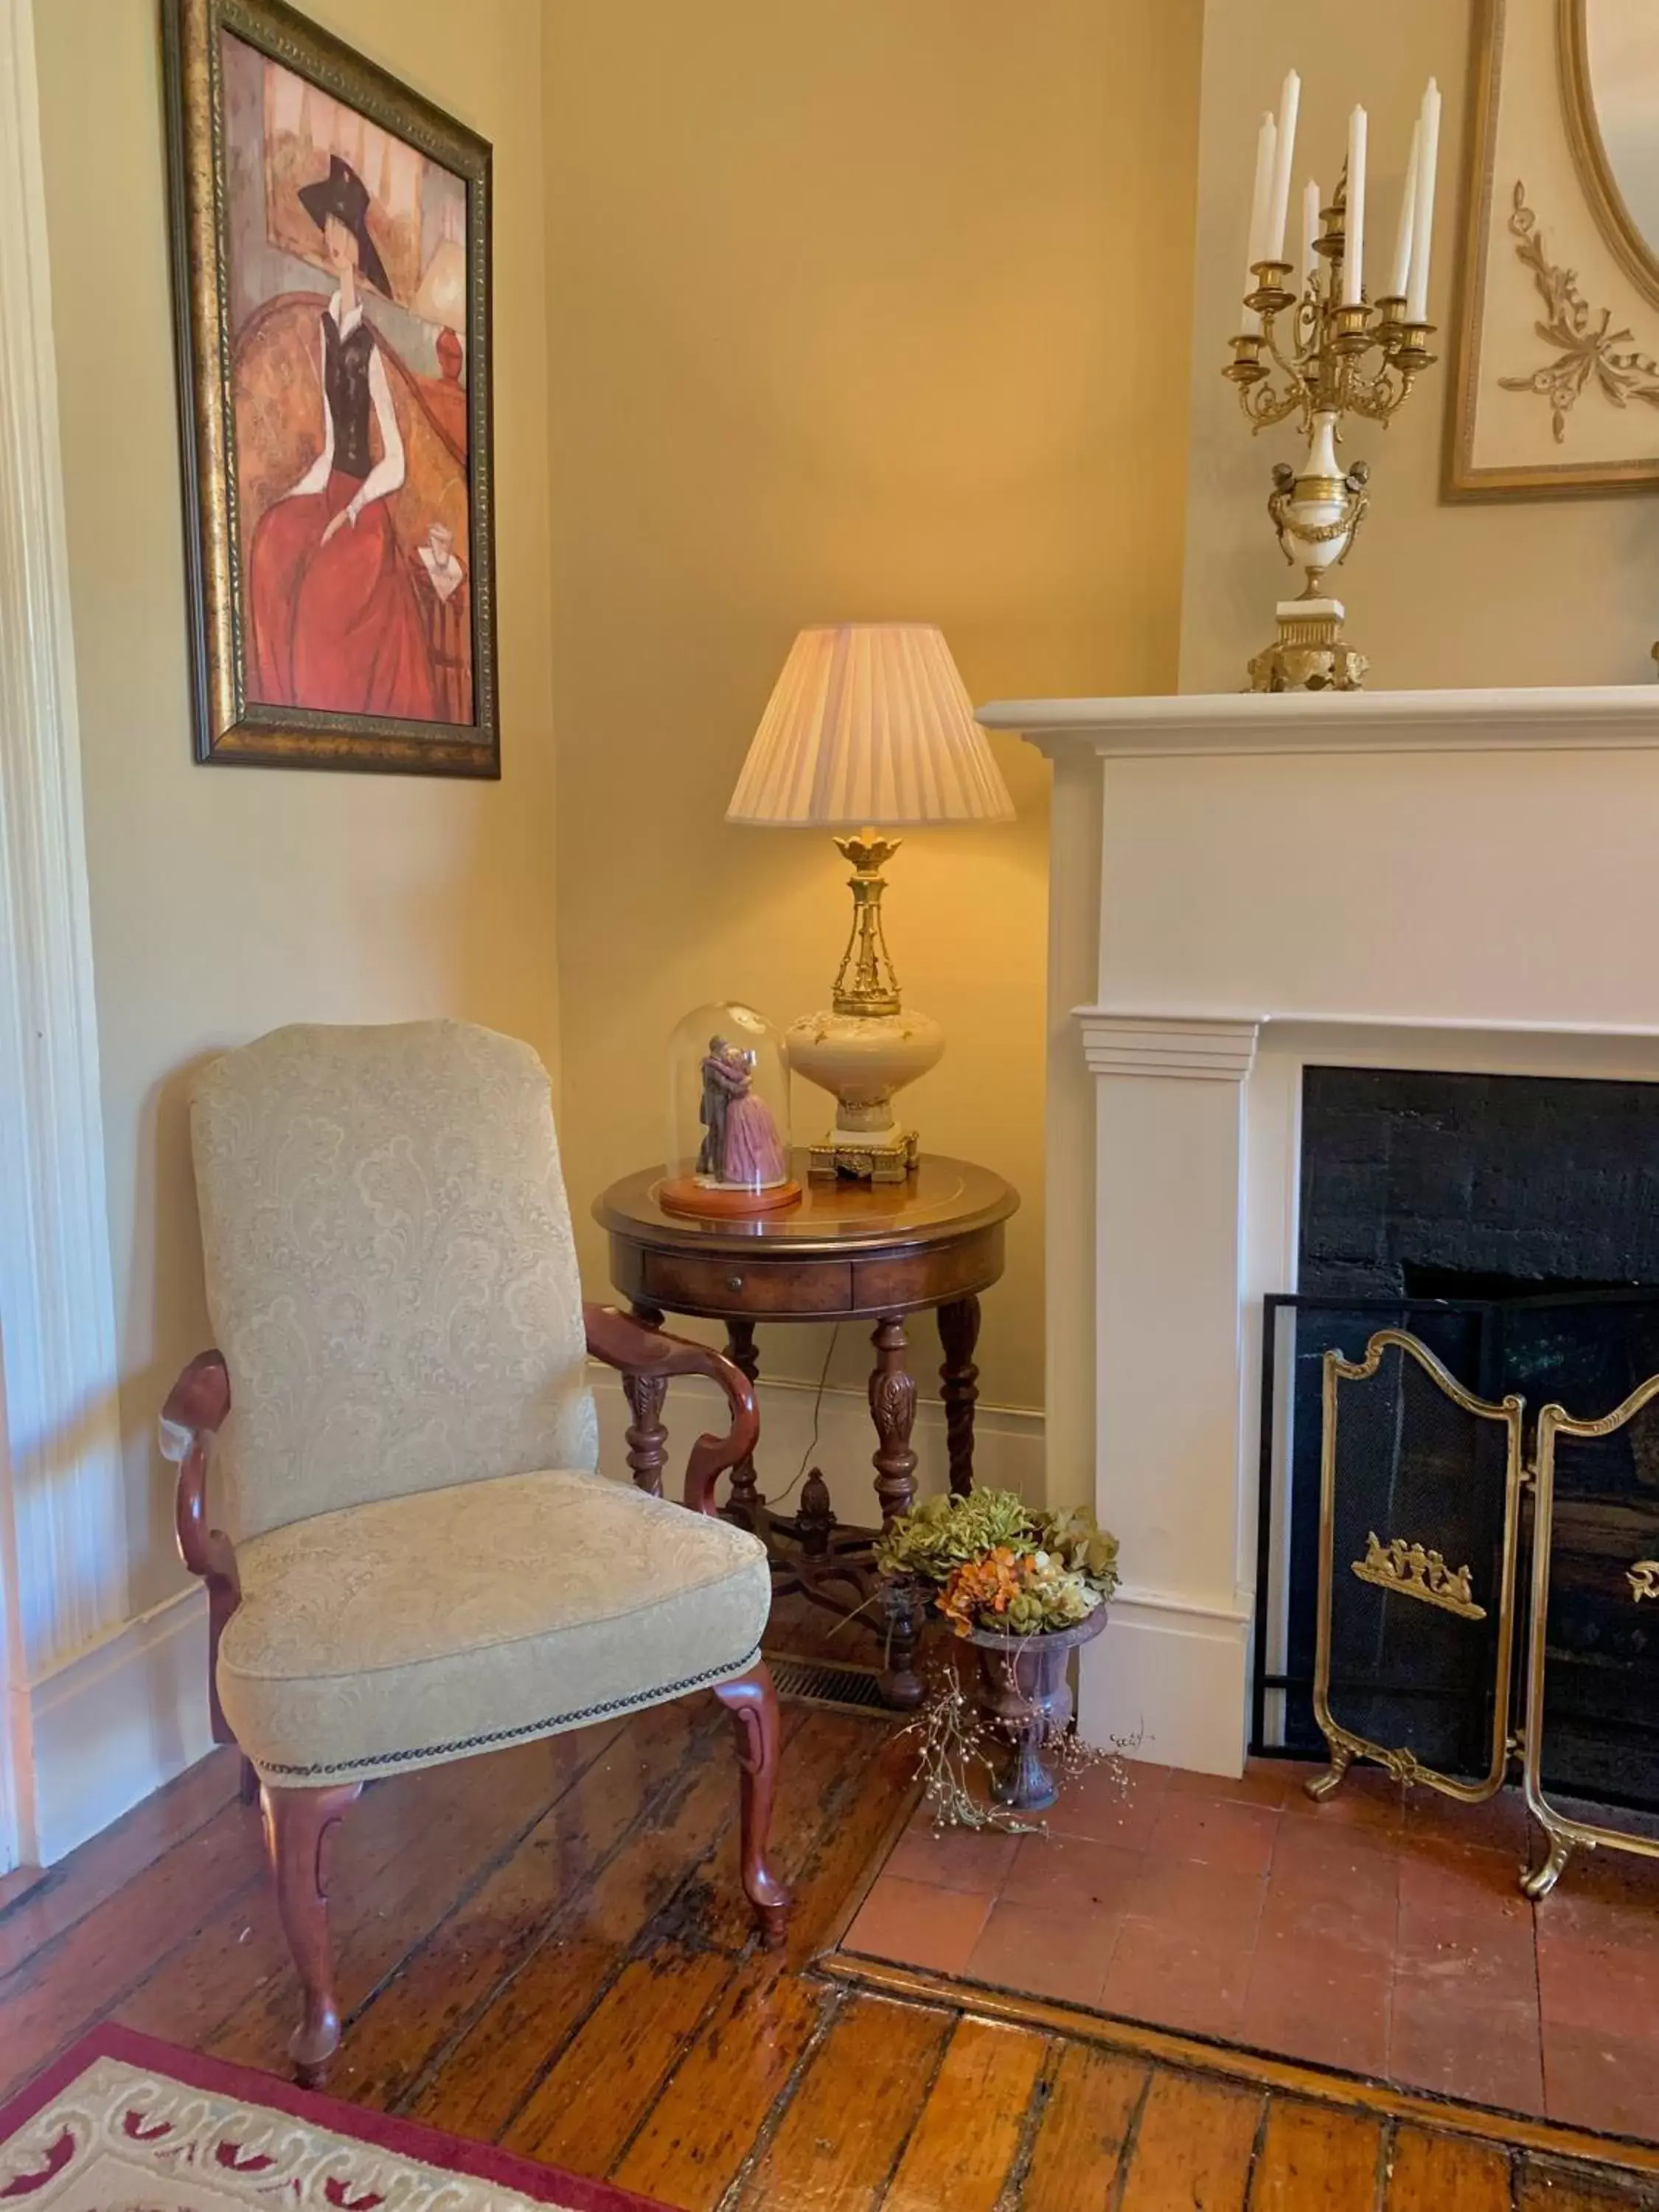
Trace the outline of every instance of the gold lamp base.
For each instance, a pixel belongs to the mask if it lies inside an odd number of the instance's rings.
[[[814,1179],[855,1178],[876,1184],[902,1184],[916,1167],[919,1157],[919,1136],[914,1129],[902,1132],[895,1141],[860,1140],[855,1133],[836,1130],[809,1147],[809,1176]]]
[[[814,1178],[847,1177],[898,1184],[915,1169],[920,1154],[917,1132],[900,1127],[892,1103],[895,1093],[935,1066],[944,1049],[944,1030],[930,1016],[904,1010],[881,927],[882,867],[898,845],[867,829],[857,836],[836,836],[836,846],[853,865],[854,924],[832,995],[831,1009],[798,1019],[786,1033],[790,1066],[837,1099],[833,1129],[809,1148],[809,1172]]]

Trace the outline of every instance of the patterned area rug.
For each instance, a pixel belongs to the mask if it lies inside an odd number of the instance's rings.
[[[634,2195],[416,2124],[300,2089],[270,2075],[216,2061],[110,2025],[93,2030],[0,2112],[0,2207],[26,2212],[264,2212],[275,2206],[315,2212],[520,2212],[520,2208],[556,2208],[556,2212],[663,2212]]]

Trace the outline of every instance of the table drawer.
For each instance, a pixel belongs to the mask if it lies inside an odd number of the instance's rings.
[[[753,1261],[742,1255],[706,1256],[648,1252],[644,1255],[641,1272],[644,1298],[668,1308],[725,1315],[793,1315],[840,1314],[849,1309],[853,1273],[849,1262]]]

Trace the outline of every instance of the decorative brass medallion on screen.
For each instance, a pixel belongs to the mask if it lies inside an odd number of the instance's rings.
[[[1363,1362],[1351,1362],[1334,1350],[1324,1354],[1319,1557],[1319,1595],[1313,1703],[1316,1718],[1330,1751],[1330,1766],[1305,1786],[1316,1799],[1330,1796],[1356,1758],[1374,1761],[1403,1783],[1422,1784],[1465,1802],[1480,1802],[1494,1795],[1504,1782],[1511,1753],[1510,1696],[1516,1622],[1515,1573],[1522,1480],[1522,1400],[1513,1395],[1492,1404],[1465,1390],[1427,1347],[1404,1330],[1384,1329],[1370,1335]],[[1498,1612],[1492,1676],[1492,1718],[1489,1771],[1473,1784],[1424,1765],[1407,1746],[1378,1744],[1340,1725],[1331,1710],[1332,1626],[1336,1572],[1334,1535],[1340,1394],[1342,1384],[1372,1381],[1391,1347],[1413,1362],[1452,1404],[1475,1418],[1503,1425],[1505,1433],[1504,1498],[1498,1587],[1494,1593],[1475,1593],[1468,1567],[1449,1568],[1439,1554],[1408,1535],[1384,1543],[1372,1532],[1362,1558],[1349,1563],[1353,1574],[1394,1595],[1414,1600],[1475,1622],[1488,1618],[1482,1595],[1495,1599]]]
[[[196,756],[199,761],[486,777],[499,775],[491,423],[489,144],[278,0],[163,0],[176,343],[179,361]]]

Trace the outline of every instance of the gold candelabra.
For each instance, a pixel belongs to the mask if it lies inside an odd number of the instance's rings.
[[[1258,325],[1231,338],[1232,358],[1222,373],[1236,384],[1243,413],[1255,432],[1297,417],[1308,433],[1308,450],[1301,470],[1277,464],[1267,508],[1287,563],[1304,568],[1306,586],[1297,599],[1279,603],[1279,638],[1249,662],[1249,689],[1258,691],[1361,688],[1368,659],[1341,638],[1346,609],[1328,591],[1328,577],[1345,560],[1368,507],[1369,467],[1361,461],[1345,469],[1337,457],[1343,416],[1352,413],[1387,425],[1435,356],[1426,348],[1434,326],[1408,319],[1404,295],[1343,303],[1346,194],[1345,177],[1330,206],[1321,210],[1312,263],[1299,295],[1288,289],[1292,264],[1275,258],[1250,264],[1257,284],[1243,301]]]

